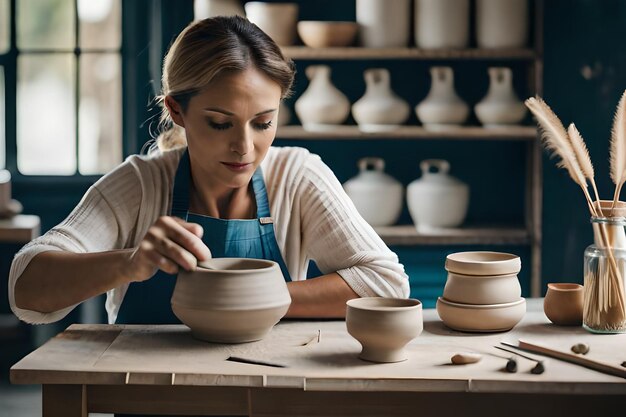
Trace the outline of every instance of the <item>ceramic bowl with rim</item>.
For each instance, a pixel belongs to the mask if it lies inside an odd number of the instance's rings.
[[[567,326],[578,326],[582,325],[584,297],[584,287],[576,283],[547,283],[547,290],[543,305],[545,314],[550,321],[556,325]]]
[[[358,30],[359,25],[355,22],[337,21],[301,21],[297,23],[297,32],[305,45],[313,48],[334,47],[344,47],[353,44]]]
[[[449,272],[447,278],[443,293],[443,298],[448,301],[467,304],[498,304],[514,302],[520,299],[521,295],[521,287],[518,278],[516,274],[500,275],[465,275]]]
[[[499,252],[479,251],[461,252],[451,254],[446,257],[445,269],[449,272],[466,275],[501,275],[516,274],[520,272],[521,268],[521,261],[519,256],[512,254]]]
[[[406,360],[408,355],[404,347],[423,331],[423,321],[422,304],[419,300],[413,299],[368,297],[347,300],[346,323],[348,333],[362,344],[362,350],[359,356],[362,359],[373,362],[398,362]]]
[[[239,343],[261,340],[286,313],[290,305],[291,300],[284,277],[277,263],[269,260],[238,258],[213,258],[200,264],[195,271],[184,271],[179,272],[171,301],[173,313],[190,328],[194,337],[206,341],[220,343]]]
[[[445,325],[455,330],[470,332],[498,332],[507,331],[514,327],[524,316],[526,311],[526,300],[523,298],[511,303],[484,305],[476,305],[457,303],[451,302],[439,297],[436,304],[436,309],[440,317]]]

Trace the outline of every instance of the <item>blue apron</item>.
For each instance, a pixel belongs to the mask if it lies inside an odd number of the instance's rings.
[[[210,250],[214,258],[227,257],[251,258],[272,260],[278,263],[286,281],[292,281],[276,241],[263,175],[260,166],[253,175],[252,182],[257,208],[257,219],[241,220],[237,219],[227,220],[189,213],[190,178],[191,178],[190,162],[188,151],[185,151],[179,163],[175,178],[173,193],[172,214],[189,222],[197,223],[203,227],[204,231],[202,239]],[[116,324],[176,324],[180,322],[171,309],[170,301],[177,276],[160,271],[147,281],[131,283],[125,295],[116,320]]]

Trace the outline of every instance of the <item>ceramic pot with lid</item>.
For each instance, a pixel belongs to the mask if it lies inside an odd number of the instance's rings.
[[[363,218],[372,226],[386,226],[394,224],[398,219],[402,210],[404,189],[400,182],[384,172],[385,164],[384,160],[380,158],[363,158],[358,161],[359,174],[342,185],[344,189]]]
[[[446,160],[431,159],[422,161],[420,165],[422,172],[422,177],[411,182],[407,189],[407,201],[410,214],[419,232],[427,232],[442,228],[453,228],[462,224],[467,212],[469,201],[469,187],[461,181],[449,175],[450,165]],[[430,172],[433,167],[436,171]]]

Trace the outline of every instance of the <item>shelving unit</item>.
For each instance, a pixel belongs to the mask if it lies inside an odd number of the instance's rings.
[[[494,227],[467,227],[456,229],[452,229],[430,233],[419,233],[413,225],[400,225],[398,226],[378,227],[374,229],[384,241],[389,245],[527,245],[530,241],[528,231],[523,227],[514,228],[493,226]]]
[[[420,126],[406,125],[394,130],[374,133],[360,131],[358,126],[343,125],[322,131],[307,131],[301,126],[289,125],[278,127],[276,139],[295,140],[316,140],[325,141],[340,140],[355,141],[391,139],[398,140],[517,141],[526,143],[526,165],[524,225],[496,225],[469,227],[429,234],[419,233],[413,225],[401,225],[375,228],[377,232],[388,245],[414,246],[425,245],[495,245],[526,246],[530,248],[531,263],[530,268],[530,295],[536,297],[541,295],[541,264],[542,150],[536,126],[515,126],[493,129],[476,126],[467,126],[441,131],[428,130]],[[310,48],[302,46],[282,47],[283,53],[294,60],[317,61],[385,60],[407,60],[464,62],[469,61],[497,61],[499,66],[504,62],[515,62],[526,66],[528,73],[527,80],[530,93],[542,94],[543,60],[543,36],[541,23],[543,19],[543,0],[534,0],[533,5],[534,48],[492,50],[472,48],[462,49],[424,50],[413,47],[401,48],[370,48],[356,47],[334,48]]]
[[[474,140],[478,139],[501,140],[532,141],[536,140],[537,130],[532,127],[521,126],[487,129],[475,126],[470,126],[438,131],[428,130],[420,126],[403,126],[391,131],[377,132],[361,132],[357,126],[343,125],[327,131],[309,131],[298,125],[279,126],[276,137],[280,139],[325,140],[341,139],[350,140],[395,139],[417,140],[422,139],[430,140],[435,139]]]
[[[340,59],[344,60],[377,59],[415,59],[426,60],[459,59],[469,60],[473,59],[482,60],[524,60],[531,61],[535,59],[535,51],[531,49],[501,49],[497,50],[483,49],[451,49],[429,50],[414,48],[375,48],[353,47],[321,48],[312,48],[301,46],[282,47],[283,54],[295,60],[319,60]]]

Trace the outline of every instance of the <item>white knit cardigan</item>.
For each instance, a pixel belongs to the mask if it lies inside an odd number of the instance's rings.
[[[337,272],[359,296],[407,297],[409,293],[408,278],[395,253],[391,251],[359,214],[332,171],[315,155],[302,148],[292,147],[271,147],[262,165],[278,245],[293,280],[305,280],[309,260],[314,260],[323,273]],[[103,177],[89,189],[78,205],[62,223],[28,244],[16,254],[11,267],[9,281],[9,299],[12,310],[21,320],[31,323],[50,323],[63,319],[76,305],[49,314],[16,308],[14,290],[16,282],[34,256],[45,251],[65,251],[77,253],[97,252],[136,247],[155,220],[170,211],[174,176],[184,148],[148,156],[131,156],[117,168]],[[124,285],[107,292],[106,307],[109,323],[114,323],[128,286]]]

